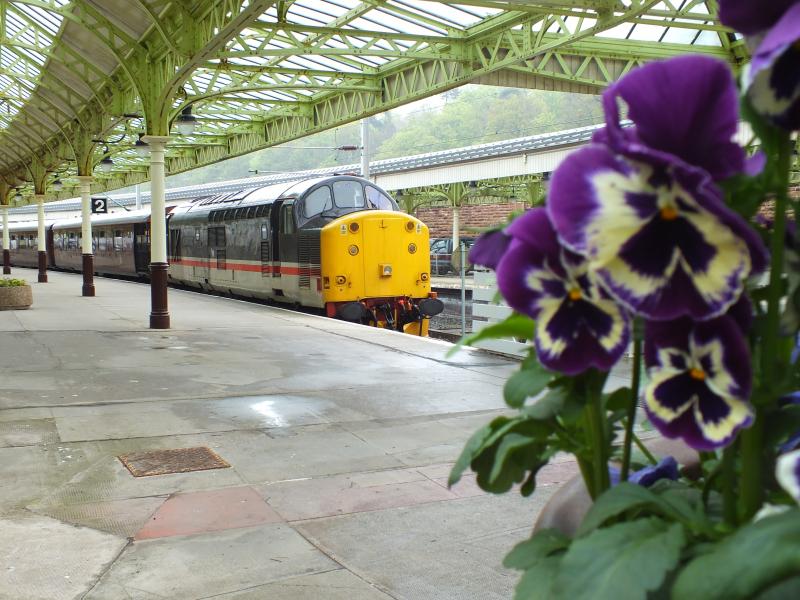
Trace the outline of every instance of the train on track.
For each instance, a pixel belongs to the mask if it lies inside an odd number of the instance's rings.
[[[395,201],[383,190],[365,179],[344,174],[303,180],[213,196],[200,197],[181,205],[167,207],[169,282],[215,292],[275,301],[324,311],[327,316],[427,336],[429,319],[442,311],[443,305],[431,291],[428,228],[421,221],[400,211]],[[96,274],[149,278],[150,246],[150,210],[92,216],[94,267]],[[81,219],[51,221],[45,226],[48,269],[81,271]],[[11,265],[37,268],[38,264],[37,222],[9,224]]]

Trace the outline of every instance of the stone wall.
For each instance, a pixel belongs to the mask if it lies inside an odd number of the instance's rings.
[[[468,205],[462,207],[460,213],[461,234],[467,236],[475,236],[475,229],[484,229],[504,223],[512,212],[525,210],[526,206],[525,202],[512,202],[501,204],[490,204]],[[441,237],[448,237],[452,235],[452,207],[424,207],[417,210],[416,216],[430,228],[430,238]]]

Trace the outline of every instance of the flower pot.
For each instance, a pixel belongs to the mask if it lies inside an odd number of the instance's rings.
[[[564,483],[551,497],[541,511],[535,523],[534,531],[545,529],[555,529],[569,537],[574,537],[582,521],[592,505],[592,501],[581,476],[578,475]],[[646,440],[645,444],[652,453],[657,456],[674,456],[681,466],[681,474],[691,479],[696,479],[701,475],[699,457],[696,452],[681,442],[665,438],[656,438],[651,440]]]
[[[32,290],[30,285],[18,286],[0,287],[0,310],[20,310],[29,308],[32,303]]]

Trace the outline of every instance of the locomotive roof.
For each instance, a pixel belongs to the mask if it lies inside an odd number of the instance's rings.
[[[187,216],[194,215],[200,216],[212,211],[217,210],[255,205],[269,204],[279,199],[297,198],[311,188],[321,183],[342,180],[355,180],[376,185],[360,177],[349,175],[327,175],[298,181],[284,182],[258,188],[243,189],[235,192],[229,192],[215,196],[199,198],[175,211],[175,215]]]

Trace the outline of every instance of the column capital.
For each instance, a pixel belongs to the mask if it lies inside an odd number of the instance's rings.
[[[145,135],[140,139],[151,146],[151,151],[156,150],[163,150],[168,142],[171,138],[168,136],[163,136]]]
[[[82,184],[89,184],[94,180],[94,176],[90,175],[79,175],[75,178]]]
[[[44,202],[45,198],[46,198],[46,194],[34,194],[34,198],[38,204],[38,202]]]

